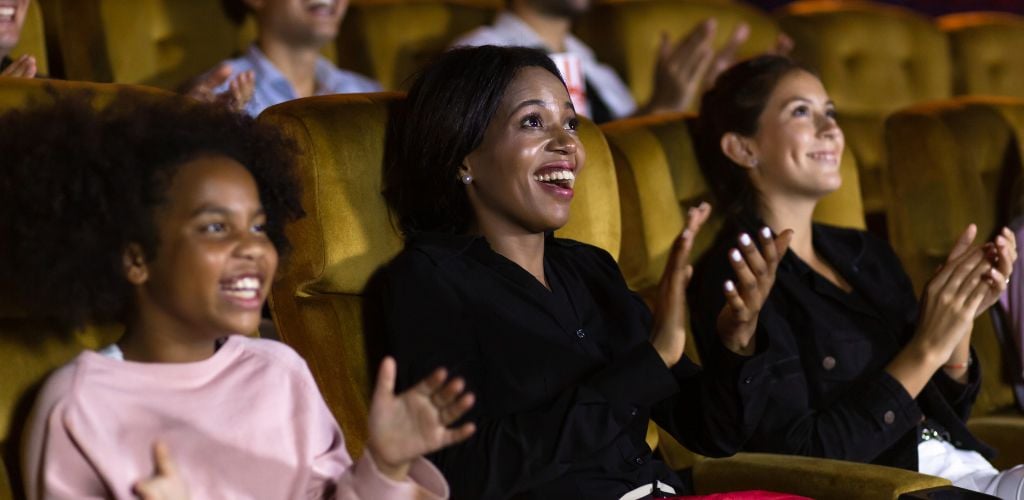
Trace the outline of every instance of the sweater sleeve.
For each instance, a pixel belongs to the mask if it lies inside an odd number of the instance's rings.
[[[76,363],[72,362],[56,372],[48,379],[36,401],[30,417],[23,447],[23,478],[26,495],[29,500],[50,499],[103,499],[110,496],[100,476],[90,463],[74,440],[65,420],[68,402],[72,397],[75,383]]]
[[[314,452],[309,482],[306,489],[306,497],[312,499],[326,498],[333,490],[335,498],[347,500],[382,499],[443,499],[448,497],[448,487],[444,478],[437,469],[422,457],[417,458],[411,466],[406,480],[399,481],[386,477],[376,466],[368,449],[364,452],[360,460],[354,464],[345,446],[344,437],[334,418],[318,390],[306,364],[302,363],[300,377],[303,397],[309,401],[308,420],[296,425],[296,432],[308,432],[308,448]]]

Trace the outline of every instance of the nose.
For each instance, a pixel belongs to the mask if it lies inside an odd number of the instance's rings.
[[[842,135],[842,132],[834,118],[824,114],[819,114],[818,125],[819,135],[825,138],[832,139],[836,139]]]
[[[549,143],[549,150],[557,152],[566,155],[573,155],[580,149],[581,145],[577,136],[564,129],[559,128],[555,133],[555,135]]]
[[[243,236],[241,236],[234,253],[236,257],[248,260],[258,260],[265,257],[270,252],[274,252],[273,243],[265,236],[261,234],[253,234],[248,232]]]

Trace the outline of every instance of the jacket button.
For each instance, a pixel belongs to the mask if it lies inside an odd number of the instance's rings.
[[[831,370],[835,367],[837,362],[835,358],[831,356],[826,356],[822,361],[822,367],[826,370]]]
[[[639,457],[634,458],[634,463],[638,465],[643,465],[645,461],[643,457],[637,456]]]
[[[636,416],[638,412],[638,410],[636,407],[632,407],[630,413],[631,416]]]
[[[749,384],[753,381],[753,377],[751,376],[747,376],[743,381],[744,384]]]
[[[893,411],[889,410],[889,411],[884,412],[883,419],[886,424],[893,424],[895,421],[895,414]]]
[[[583,329],[578,329],[576,332],[577,337],[581,339],[585,337],[585,333]]]

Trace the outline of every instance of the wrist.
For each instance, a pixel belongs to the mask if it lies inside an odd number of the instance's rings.
[[[383,475],[395,481],[405,481],[408,476],[408,472],[411,465],[411,461],[398,462],[396,463],[383,459],[382,454],[377,451],[378,447],[376,443],[372,440],[367,443],[366,451],[377,470]]]
[[[904,350],[917,365],[925,367],[928,371],[933,372],[939,369],[949,358],[949,354],[941,352],[941,349],[922,341],[912,341],[906,346]]]

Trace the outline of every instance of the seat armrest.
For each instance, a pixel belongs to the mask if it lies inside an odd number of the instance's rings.
[[[797,456],[755,453],[741,453],[729,458],[708,459],[697,462],[693,468],[694,485],[698,494],[705,494],[743,490],[769,490],[796,494],[818,499],[874,500],[885,499],[897,499],[901,494],[951,485],[949,480],[902,469],[853,462]]]
[[[1003,415],[993,415],[971,418],[968,422],[968,428],[977,438],[997,449],[997,456],[991,461],[998,470],[1005,470],[1024,462],[1024,415],[1015,413]]]

